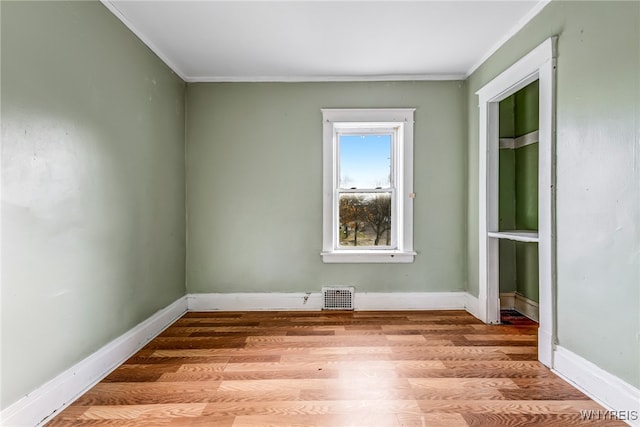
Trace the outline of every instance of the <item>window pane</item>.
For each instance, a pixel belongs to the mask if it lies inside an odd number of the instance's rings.
[[[391,246],[391,192],[383,193],[343,193],[339,195],[339,246],[345,246],[373,247],[378,246],[387,247]]]
[[[340,181],[340,188],[355,188],[360,189],[391,188],[391,164],[392,134],[360,134],[358,135],[340,135],[339,141]]]

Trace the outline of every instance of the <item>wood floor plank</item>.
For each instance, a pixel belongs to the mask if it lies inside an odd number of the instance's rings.
[[[399,416],[400,425],[404,427],[467,427],[468,425],[464,417],[460,414],[438,413],[427,413],[416,416]]]
[[[210,404],[203,410],[203,415],[270,415],[282,416],[291,415],[346,415],[367,413],[384,415],[389,414],[399,414],[416,415],[420,413],[420,408],[414,400],[361,400],[333,401],[324,401],[256,402],[252,404],[240,404],[236,403],[222,404]]]
[[[519,341],[524,341],[528,342],[537,340],[537,337],[534,335],[525,335],[503,334],[486,334],[480,335],[476,334],[470,335],[464,334],[466,335],[462,335],[466,340],[471,341],[485,341],[489,340],[500,341],[507,341],[512,343]]]
[[[580,411],[603,411],[602,407],[561,379],[537,361],[537,325],[529,319],[509,317],[510,325],[484,325],[465,311],[435,311],[311,312],[225,312],[187,313],[51,421],[48,426],[210,426],[235,427],[258,426],[402,427],[513,426],[625,426],[618,420],[587,420]]]
[[[366,354],[294,354],[282,355],[281,360],[283,362],[303,362],[307,361],[312,362],[331,361],[335,362],[352,361],[366,362],[371,361],[390,361],[390,353],[370,353]]]
[[[180,365],[178,369],[175,371],[180,373],[185,372],[207,373],[216,372],[220,372],[225,371],[228,364],[226,363],[188,363]]]
[[[387,385],[380,387],[378,383],[378,387],[365,387],[357,389],[351,388],[342,388],[338,387],[330,389],[312,389],[302,390],[300,393],[300,400],[323,401],[344,401],[363,400],[370,401],[379,400],[383,401],[388,400],[406,400],[411,401],[415,400],[415,392],[412,388],[400,385],[400,386]]]
[[[303,379],[299,380],[285,379],[273,380],[251,380],[225,381],[220,384],[219,391],[231,391],[235,392],[254,391],[258,391],[267,392],[287,390],[316,389],[323,389],[328,387],[328,380],[322,379]]]
[[[177,371],[181,365],[176,363],[165,363],[161,364],[124,364],[118,369],[109,374],[103,381],[108,382],[141,382],[139,381],[152,382],[157,381],[164,373]]]
[[[217,391],[220,383],[216,382],[196,383],[192,382],[172,383],[155,382],[151,384],[130,382],[124,383],[113,383],[101,382],[78,399],[76,403],[84,406],[107,405],[135,405],[154,404],[158,402],[169,403],[182,403],[186,402],[206,403],[210,402]]]
[[[374,414],[358,413],[356,414],[346,414],[334,415],[330,414],[316,415],[279,415],[275,416],[271,415],[259,415],[237,416],[233,427],[253,427],[257,426],[264,427],[345,427],[364,426],[387,427],[399,427],[403,425],[399,423],[399,417],[395,414]]]
[[[556,375],[544,368],[532,369],[508,368],[510,367],[488,369],[481,371],[475,368],[459,367],[446,369],[398,369],[397,373],[399,377],[414,378],[505,378],[552,378]]]
[[[147,427],[151,426],[158,427],[177,425],[172,423],[175,418],[163,417],[165,418],[152,418],[130,419],[94,419],[86,420],[82,419],[64,420],[59,418],[46,425],[53,427],[59,426],[70,427],[68,426],[77,427]],[[178,418],[184,420],[189,418]],[[184,424],[176,424],[179,425],[186,425]]]
[[[236,363],[242,363],[265,362],[279,362],[281,359],[281,355],[274,354],[276,355],[238,355],[229,357],[228,362],[229,364]]]
[[[283,371],[307,371],[330,370],[349,371],[367,369],[367,370],[394,369],[401,367],[420,369],[445,369],[445,366],[439,361],[407,362],[399,362],[395,363],[384,360],[361,361],[345,360],[326,360],[321,357],[314,359],[310,357],[304,360],[296,361],[263,362],[233,363],[227,363],[223,371],[228,372],[241,372],[264,371],[276,372]]]
[[[417,401],[422,410],[429,412],[431,411],[453,413],[470,413],[479,414],[483,413],[496,414],[568,414],[572,415],[579,414],[581,410],[604,410],[600,405],[590,400],[551,400],[541,401],[527,400],[515,401],[483,400],[461,400],[454,401],[424,400]]]
[[[161,418],[184,417],[191,417],[200,416],[207,407],[206,403],[192,403],[160,404],[130,405],[110,405],[90,406],[82,414],[79,418],[84,420],[95,419],[140,419]]]

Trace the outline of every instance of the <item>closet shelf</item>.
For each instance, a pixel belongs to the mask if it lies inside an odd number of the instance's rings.
[[[537,231],[527,230],[512,230],[508,231],[501,231],[489,232],[487,233],[488,237],[524,242],[538,242],[539,240]]]
[[[521,148],[528,145],[539,142],[539,130],[538,130],[525,134],[515,138],[499,138],[499,149],[516,149]]]

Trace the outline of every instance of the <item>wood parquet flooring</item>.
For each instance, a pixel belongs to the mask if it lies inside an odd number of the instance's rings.
[[[621,421],[584,419],[580,411],[605,411],[602,407],[558,377],[537,361],[537,324],[525,321],[510,325],[487,326],[463,311],[384,312],[192,312],[185,315],[47,424],[51,427],[66,426],[329,426],[383,427],[390,426],[561,426],[588,425],[625,426]]]

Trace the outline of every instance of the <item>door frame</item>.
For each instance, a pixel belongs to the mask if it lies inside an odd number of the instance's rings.
[[[489,324],[500,324],[498,245],[498,239],[487,237],[489,231],[498,231],[498,196],[499,102],[536,80],[539,80],[539,142],[538,187],[539,315],[538,344],[538,359],[547,366],[553,367],[553,350],[556,342],[555,311],[555,81],[557,36],[546,40],[529,53],[476,92],[479,98],[479,259],[479,314],[482,321]]]

